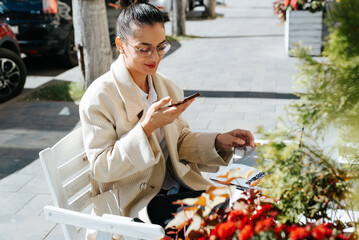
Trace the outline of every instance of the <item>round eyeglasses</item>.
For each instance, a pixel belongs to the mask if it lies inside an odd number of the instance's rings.
[[[131,46],[134,50],[135,49],[138,55],[143,58],[151,56],[154,51],[154,49],[156,49],[157,53],[160,57],[164,56],[170,49],[172,45],[171,44],[170,42],[166,40],[166,41],[162,43],[155,48],[154,47],[150,46],[142,47],[138,48],[133,46],[129,43],[127,41],[127,44]]]

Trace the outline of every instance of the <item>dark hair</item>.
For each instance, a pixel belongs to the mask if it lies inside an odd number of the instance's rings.
[[[159,23],[164,24],[164,19],[163,15],[158,8],[148,3],[148,0],[121,0],[120,3],[123,9],[118,18],[117,23],[117,35],[125,41],[128,36],[132,36],[133,32],[133,25],[141,27],[147,25],[153,26],[155,23]]]

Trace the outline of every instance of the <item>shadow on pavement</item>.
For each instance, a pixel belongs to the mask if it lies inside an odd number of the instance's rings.
[[[23,60],[26,66],[28,75],[45,76],[56,76],[66,71],[67,70],[71,69],[71,67],[67,67],[59,61],[59,57],[57,56],[45,56],[41,57],[27,57],[23,58]]]
[[[164,58],[170,55],[180,48],[181,47],[181,43],[179,41],[172,39],[170,41],[172,46],[168,52],[163,58]]]
[[[41,150],[52,146],[69,132],[75,128],[79,121],[78,105],[73,102],[31,102],[23,101],[18,97],[0,105],[0,179],[21,169],[29,164],[38,158],[38,154]]]

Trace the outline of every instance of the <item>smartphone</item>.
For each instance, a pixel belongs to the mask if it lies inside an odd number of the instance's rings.
[[[182,100],[172,104],[167,107],[177,106],[186,102],[199,96],[200,96],[200,92],[198,92],[194,94],[187,97]]]

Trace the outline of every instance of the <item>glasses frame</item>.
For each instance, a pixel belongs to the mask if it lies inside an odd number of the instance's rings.
[[[140,57],[144,57],[144,58],[148,57],[152,55],[155,49],[156,49],[158,56],[162,57],[168,53],[172,46],[171,42],[166,39],[165,42],[162,43],[167,45],[165,46],[169,46],[168,50],[166,50],[164,54],[160,54],[158,48],[161,46],[154,47],[149,45],[148,48],[150,48],[150,51],[148,52],[142,52],[141,49],[143,48],[139,48],[135,47],[128,42],[126,43],[130,46],[135,50]]]

